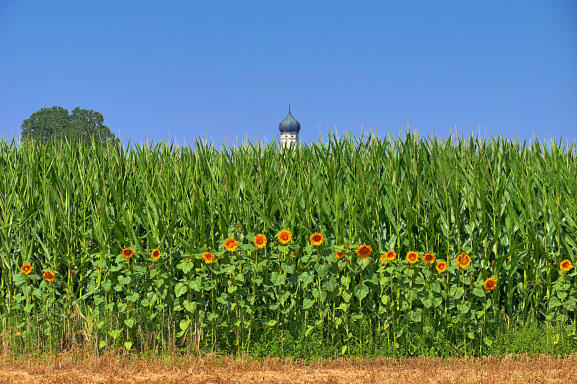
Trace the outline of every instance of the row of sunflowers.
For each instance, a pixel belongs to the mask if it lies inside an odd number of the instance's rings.
[[[248,348],[254,335],[289,329],[297,336],[304,327],[306,337],[314,331],[326,342],[348,344],[357,336],[361,340],[366,326],[396,345],[412,343],[410,334],[403,332],[404,324],[421,324],[424,337],[433,329],[444,327],[451,332],[448,337],[453,339],[476,340],[487,347],[493,342],[487,336],[487,324],[501,321],[526,307],[528,301],[546,315],[545,319],[565,327],[572,324],[576,306],[571,280],[573,264],[568,257],[559,263],[559,279],[549,282],[541,296],[545,301],[522,300],[516,287],[521,276],[510,270],[514,284],[490,263],[462,251],[455,258],[440,258],[434,253],[408,250],[402,259],[394,248],[380,252],[366,242],[335,245],[318,232],[311,234],[306,245],[295,241],[290,230],[281,230],[271,239],[262,233],[245,235],[239,232],[223,239],[215,250],[176,256],[174,251],[165,253],[159,248],[126,247],[118,254],[95,257],[93,262],[78,269],[69,269],[65,278],[54,269],[41,269],[44,282],[39,287],[31,282],[42,279],[34,273],[34,261],[21,264],[20,279],[15,278],[17,289],[7,295],[6,307],[9,312],[28,316],[39,311],[43,314],[35,320],[51,324],[56,316],[83,305],[81,312],[91,311],[101,325],[93,330],[95,337],[106,338],[98,344],[102,347],[118,345],[120,339],[130,346],[135,342],[142,346],[137,326],[153,334],[174,321],[181,329],[175,334],[199,346],[199,342],[212,343],[218,333],[236,335],[225,343]],[[31,335],[25,322],[14,334]],[[147,320],[158,316],[164,317],[161,322]],[[205,339],[201,332],[210,332],[211,338]]]
[[[437,260],[437,258],[433,253],[427,252],[422,255],[422,262],[426,264],[434,265],[437,272],[441,274],[447,272],[447,262],[443,260]],[[465,270],[471,266],[472,259],[466,252],[461,252],[455,260],[459,268]],[[356,248],[355,253],[359,259],[365,259],[373,254],[373,248],[369,245],[363,243]],[[391,263],[397,261],[397,254],[395,250],[390,250],[379,255],[379,261],[383,263]],[[291,231],[287,230],[281,230],[276,237],[279,243],[283,245],[288,245],[293,239]],[[239,246],[238,240],[233,237],[229,237],[224,242],[224,249],[231,253],[236,252]],[[254,246],[258,249],[264,249],[267,245],[268,240],[266,236],[262,234],[256,234],[253,239]],[[321,247],[325,241],[323,234],[317,232],[310,235],[310,244],[315,247]],[[418,252],[414,251],[408,251],[405,256],[406,262],[411,265],[418,263],[421,258]],[[337,260],[343,259],[347,253],[349,244],[335,248],[334,255]],[[491,291],[495,289],[497,285],[497,280],[493,277],[488,277],[484,283],[484,289]],[[559,267],[562,272],[569,272],[573,267],[572,263],[569,259],[565,259],[560,262]],[[212,264],[216,257],[215,254],[211,252],[203,252],[202,257],[205,264]],[[45,270],[42,277],[48,282],[54,282],[56,278],[56,274],[50,270]],[[131,259],[136,253],[133,248],[123,248],[121,253],[124,258]],[[151,261],[158,261],[162,257],[161,250],[154,248],[150,254]],[[32,265],[28,263],[24,263],[21,267],[21,272],[26,275],[32,273]]]

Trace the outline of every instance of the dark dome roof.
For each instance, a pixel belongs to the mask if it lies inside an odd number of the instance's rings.
[[[288,114],[286,118],[280,122],[279,126],[279,130],[282,132],[292,132],[299,133],[300,131],[300,124],[292,115],[290,109],[290,103],[289,106],[289,110]]]

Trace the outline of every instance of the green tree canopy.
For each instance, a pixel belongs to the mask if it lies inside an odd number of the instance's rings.
[[[102,114],[96,111],[83,109],[76,107],[71,114],[64,108],[57,106],[50,108],[43,108],[33,114],[23,122],[21,135],[23,139],[39,140],[44,143],[65,139],[72,141],[79,141],[85,143],[89,143],[92,139],[104,142],[118,140],[108,127],[103,124],[103,118]]]

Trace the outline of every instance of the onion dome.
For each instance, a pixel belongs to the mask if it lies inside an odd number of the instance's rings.
[[[286,118],[280,122],[279,127],[280,132],[283,133],[299,133],[300,129],[300,124],[292,115],[290,109],[290,103],[289,105],[289,110],[288,114]]]

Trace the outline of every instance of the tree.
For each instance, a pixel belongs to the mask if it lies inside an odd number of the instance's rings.
[[[70,115],[65,108],[55,106],[51,108],[43,108],[33,114],[23,122],[21,135],[23,139],[39,140],[43,143],[47,143],[64,139],[86,143],[90,143],[92,139],[105,143],[107,141],[119,141],[108,127],[103,124],[103,116],[97,111],[81,109],[77,106]]]

